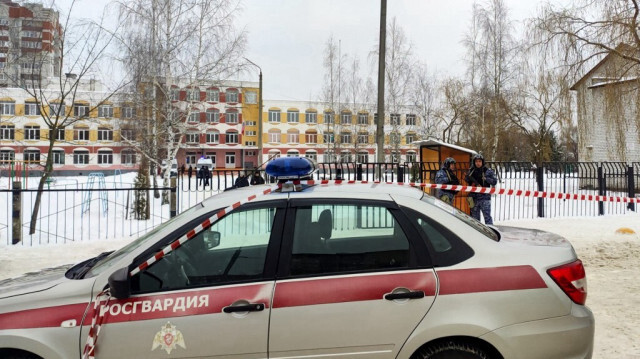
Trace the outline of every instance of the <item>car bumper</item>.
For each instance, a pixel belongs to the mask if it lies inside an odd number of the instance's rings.
[[[573,305],[571,315],[522,323],[501,328],[485,335],[481,338],[493,344],[505,358],[530,359],[536,358],[555,359],[588,359],[592,357],[595,325],[595,321],[592,313],[586,306]]]

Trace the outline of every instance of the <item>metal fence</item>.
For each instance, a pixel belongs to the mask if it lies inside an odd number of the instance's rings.
[[[157,188],[135,189],[132,184],[116,183],[100,188],[93,188],[76,180],[74,184],[47,186],[43,194],[35,234],[29,234],[30,219],[37,192],[33,189],[0,189],[0,240],[0,244],[11,244],[15,241],[12,228],[16,214],[13,205],[15,196],[19,196],[21,216],[18,222],[22,236],[21,245],[33,245],[140,236],[175,215],[220,192],[233,187],[236,180],[244,170],[222,170],[213,172],[209,180],[180,174],[175,180],[175,186]],[[496,172],[499,188],[539,191],[627,197],[635,197],[640,190],[640,161],[631,164],[608,162],[601,163],[581,162],[549,162],[536,166],[528,162],[487,162],[488,166]],[[608,214],[637,213],[635,204],[526,197],[522,196],[496,195],[492,198],[492,213],[496,221],[541,217],[594,216]],[[394,182],[425,182],[432,183],[440,167],[440,163],[319,163],[314,179],[379,180]],[[148,214],[143,219],[132,215],[135,195],[144,197],[149,204]],[[469,163],[457,163],[457,175],[463,185]],[[461,209],[463,199],[457,196],[453,204]],[[260,171],[260,175],[269,183],[274,183],[276,179],[270,178]]]

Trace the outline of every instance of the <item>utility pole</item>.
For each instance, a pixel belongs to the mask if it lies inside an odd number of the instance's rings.
[[[377,102],[377,115],[376,133],[377,155],[377,162],[382,164],[385,160],[384,147],[384,125],[385,117],[384,113],[385,75],[386,36],[386,18],[387,0],[381,0],[380,30],[379,47],[378,87]]]

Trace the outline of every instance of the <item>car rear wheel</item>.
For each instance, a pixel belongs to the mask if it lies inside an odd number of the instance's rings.
[[[414,354],[411,359],[493,359],[485,350],[461,341],[449,340],[432,344],[424,347]]]

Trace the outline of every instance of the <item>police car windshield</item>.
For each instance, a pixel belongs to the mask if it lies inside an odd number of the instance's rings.
[[[176,221],[183,216],[192,217],[192,213],[204,207],[200,205],[196,205],[188,210],[160,225],[146,234],[134,240],[130,243],[111,254],[95,264],[91,269],[87,271],[83,278],[89,278],[98,275],[115,264],[124,256],[133,251],[146,241],[148,238],[152,237],[157,233],[172,225]]]
[[[441,209],[448,214],[453,216],[462,221],[476,230],[487,237],[495,241],[499,241],[500,239],[499,235],[493,230],[487,226],[471,217],[465,213],[450,205],[442,201],[431,196],[424,195],[421,200],[432,205]]]

